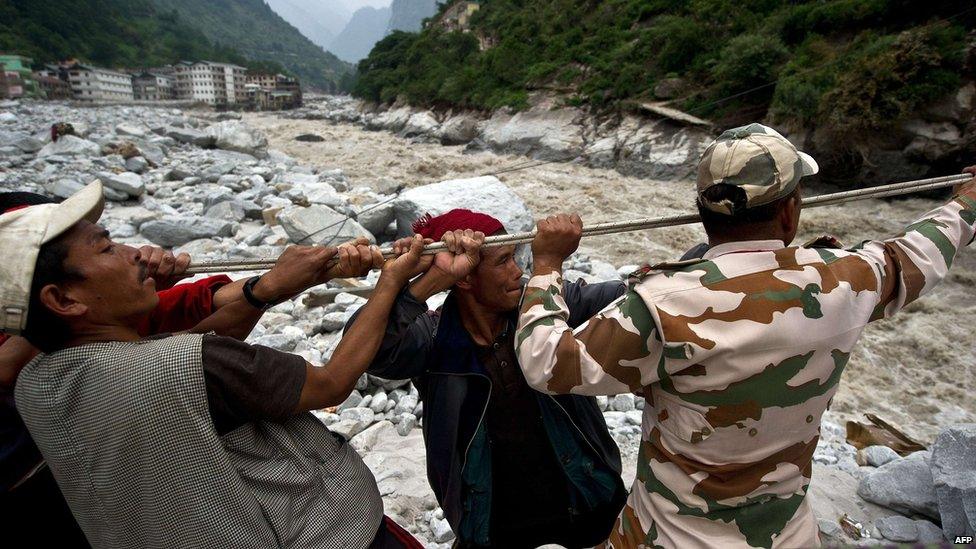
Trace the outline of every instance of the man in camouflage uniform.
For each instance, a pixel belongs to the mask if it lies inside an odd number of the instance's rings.
[[[578,217],[558,216],[541,222],[533,248],[535,268],[521,306],[517,340],[520,364],[531,387],[544,392],[601,395],[641,391],[646,399],[636,481],[607,543],[608,547],[805,547],[819,545],[817,524],[806,498],[820,423],[857,339],[868,322],[890,316],[931,289],[945,276],[956,252],[973,240],[976,221],[976,178],[958,187],[953,199],[907,227],[903,234],[884,241],[868,241],[848,250],[791,246],[799,217],[798,181],[817,171],[816,163],[771,129],[755,124],[725,132],[706,150],[698,170],[698,204],[711,246],[701,259],[646,267],[634,274],[625,295],[574,331],[566,325],[567,309],[561,294],[561,262],[577,246],[582,224]]]

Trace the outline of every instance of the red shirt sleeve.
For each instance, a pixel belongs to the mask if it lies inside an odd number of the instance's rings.
[[[220,275],[199,280],[191,283],[179,284],[169,289],[158,292],[159,303],[148,319],[139,326],[138,333],[143,336],[183,331],[191,328],[208,316],[213,313],[213,295],[221,287],[231,282],[230,278],[225,275]]]

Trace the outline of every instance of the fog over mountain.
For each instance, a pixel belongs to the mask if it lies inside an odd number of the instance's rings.
[[[356,11],[345,28],[333,41],[328,49],[341,59],[348,62],[355,63],[367,56],[375,43],[385,35],[390,18],[391,10],[387,7],[381,8],[363,7]]]

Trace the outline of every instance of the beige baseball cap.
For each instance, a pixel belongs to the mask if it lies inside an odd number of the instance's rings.
[[[796,149],[792,143],[772,128],[756,123],[724,131],[707,149],[699,162],[697,184],[699,200],[705,208],[719,213],[734,214],[734,205],[728,200],[714,202],[707,200],[702,193],[707,189],[720,184],[733,185],[744,189],[746,197],[746,208],[764,205],[790,194],[795,189],[801,178],[818,173],[819,167],[816,161],[809,155]]]
[[[102,214],[104,203],[102,184],[96,180],[59,204],[44,204],[29,206],[0,215],[0,315],[0,331],[11,334],[19,334],[26,326],[31,287],[37,259],[41,247],[64,233],[79,221],[86,220],[95,223]]]

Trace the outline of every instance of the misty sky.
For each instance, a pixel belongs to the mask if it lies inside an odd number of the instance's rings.
[[[321,0],[325,2],[332,2],[344,5],[350,12],[354,12],[358,9],[362,7],[368,6],[376,8],[389,6],[392,0]]]

